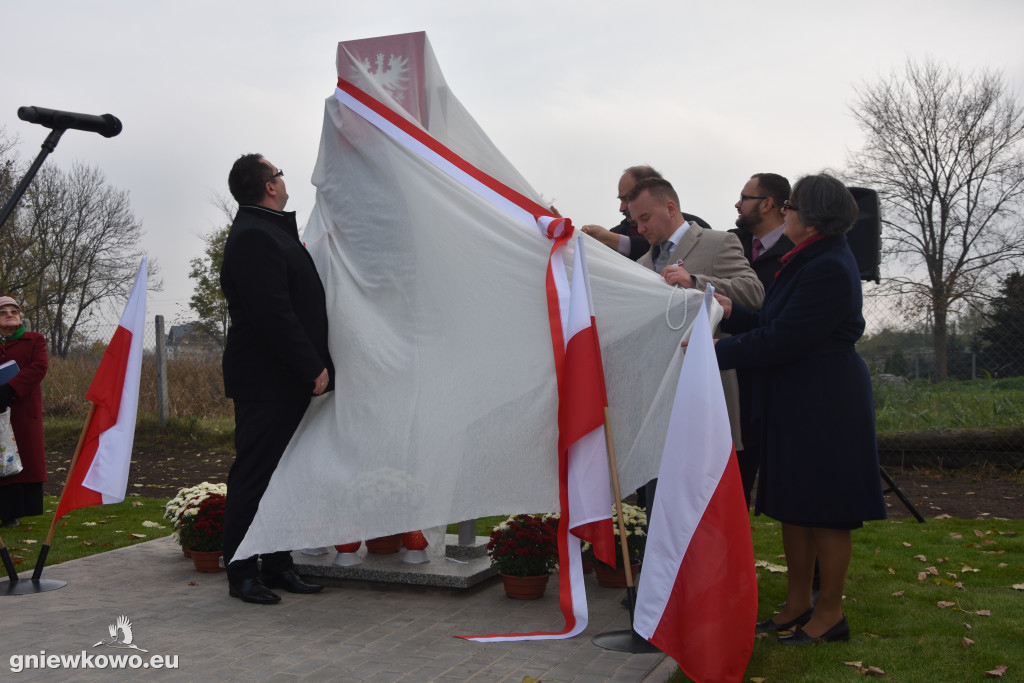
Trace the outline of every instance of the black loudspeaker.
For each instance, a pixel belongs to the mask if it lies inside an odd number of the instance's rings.
[[[849,186],[849,190],[857,202],[859,209],[857,220],[846,236],[850,247],[854,255],[863,281],[880,281],[881,237],[880,205],[878,194],[875,190]]]

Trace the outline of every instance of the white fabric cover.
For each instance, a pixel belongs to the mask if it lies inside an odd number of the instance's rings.
[[[327,290],[330,347],[336,370],[336,392],[314,399],[274,475],[238,555],[337,544],[490,515],[557,510],[557,392],[545,281],[551,243],[532,220],[500,207],[389,136],[343,103],[345,92],[326,99],[322,139],[313,178],[318,198],[303,235]],[[700,292],[671,289],[660,277],[585,236],[597,326],[604,358],[614,440],[623,493],[656,476],[681,360],[678,344],[691,325],[701,300]],[[449,91],[423,33],[339,44],[338,74],[414,123],[468,162],[534,201],[541,201]],[[414,73],[421,61],[419,115],[410,112],[363,66],[377,55]],[[562,260],[572,268],[572,246],[565,246]],[[429,535],[433,550],[440,551],[437,533]],[[571,162],[552,159],[572,173]]]

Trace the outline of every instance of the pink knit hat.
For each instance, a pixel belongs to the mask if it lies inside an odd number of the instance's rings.
[[[9,296],[0,296],[0,307],[7,306],[13,306],[20,311],[20,306],[15,299]]]

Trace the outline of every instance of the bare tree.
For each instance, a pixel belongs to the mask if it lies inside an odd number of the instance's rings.
[[[1024,109],[998,72],[983,71],[966,74],[928,60],[922,64],[908,62],[902,75],[894,73],[879,83],[860,87],[851,110],[867,137],[864,148],[850,155],[850,170],[856,182],[878,189],[883,209],[883,241],[885,252],[906,267],[902,273],[889,273],[889,287],[917,304],[925,306],[933,321],[936,381],[947,379],[947,321],[958,302],[987,299],[994,286],[1024,255],[1024,232],[1021,225],[1021,204],[1024,193]]]
[[[141,225],[132,212],[127,192],[109,186],[99,169],[76,163],[66,172],[52,166],[41,170],[28,190],[19,231],[31,241],[31,248],[25,259],[26,269],[35,276],[23,286],[24,298],[32,306],[25,312],[35,329],[47,337],[52,353],[63,356],[71,349],[77,330],[115,300],[128,295],[142,253],[139,248]],[[159,281],[153,280],[154,288],[159,288]],[[151,266],[152,275],[156,274],[156,266]]]

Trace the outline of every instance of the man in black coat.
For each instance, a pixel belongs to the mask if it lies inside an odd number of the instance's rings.
[[[739,237],[746,257],[767,292],[781,266],[781,257],[794,247],[793,243],[783,233],[784,216],[781,211],[783,202],[790,198],[790,182],[783,176],[772,173],[759,173],[752,176],[744,186],[735,205],[738,212],[735,229],[729,230]],[[737,370],[737,379],[739,384],[741,437],[744,449],[736,452],[746,501],[750,505],[753,485],[758,471],[760,454],[759,433],[751,423],[751,391],[749,370]]]
[[[299,239],[294,212],[283,212],[288,196],[282,171],[258,154],[246,154],[236,161],[229,174],[229,188],[239,207],[226,242],[220,280],[231,320],[222,361],[226,395],[234,401],[236,458],[229,472],[225,518],[224,547],[230,595],[248,602],[270,604],[281,600],[270,588],[279,587],[294,593],[314,593],[324,587],[302,580],[294,570],[290,552],[282,551],[245,558],[233,557],[257,511],[258,505],[282,454],[313,397],[333,388],[334,368],[328,351],[326,295],[312,259]]]

